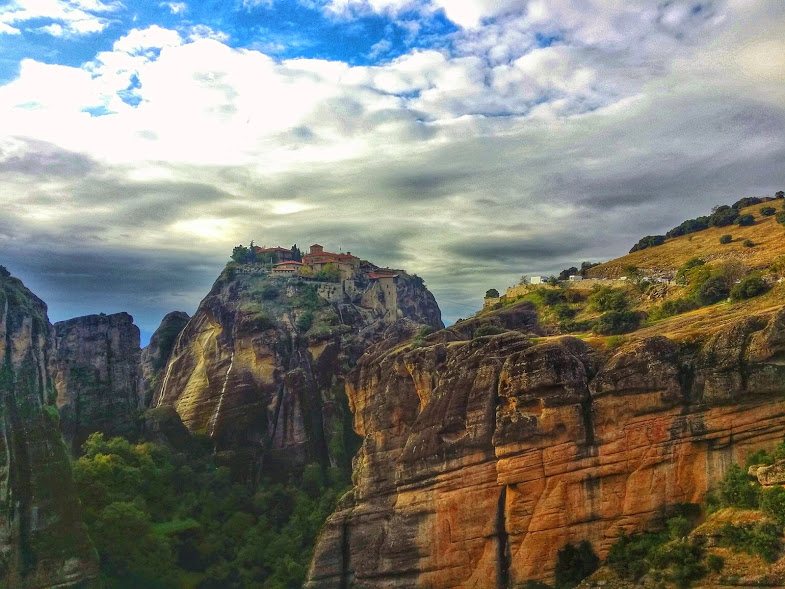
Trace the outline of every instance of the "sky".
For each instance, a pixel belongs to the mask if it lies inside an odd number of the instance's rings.
[[[0,0],[0,261],[48,303],[52,321],[93,313],[131,312],[146,341],[167,311],[194,312],[237,244],[323,246],[421,275],[435,295],[447,324],[478,310],[485,290],[516,285],[521,275],[552,274],[585,261],[602,261],[623,255],[642,235],[663,233],[682,221],[747,196],[771,196],[785,186],[785,2],[775,0],[223,0],[170,2],[118,0]]]

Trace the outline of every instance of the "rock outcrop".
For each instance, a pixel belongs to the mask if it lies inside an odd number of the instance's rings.
[[[515,586],[528,580],[551,580],[557,552],[567,544],[588,540],[603,558],[620,530],[641,529],[670,503],[698,502],[731,463],[743,462],[750,450],[773,447],[785,436],[785,309],[766,319],[746,319],[723,328],[703,344],[678,344],[662,336],[631,343],[608,358],[575,337],[531,339],[519,331],[455,341],[459,328],[431,334],[419,345],[387,341],[370,348],[347,378],[347,393],[362,446],[354,461],[354,488],[326,523],[316,547],[307,586],[311,588],[380,587],[481,588]]]
[[[167,314],[162,320],[159,326],[152,336],[148,345],[142,349],[141,358],[142,386],[142,406],[149,407],[156,390],[160,385],[160,380],[170,356],[176,340],[180,333],[185,327],[190,319],[187,313],[180,311],[176,311]]]
[[[140,360],[140,333],[131,316],[125,312],[111,315],[89,315],[54,324],[56,341],[55,384],[63,437],[76,453],[91,432],[101,431],[109,435],[129,435],[136,432],[141,387]]]
[[[54,348],[53,330],[48,320],[46,305],[0,266],[0,395],[2,402],[0,413],[0,571],[0,587],[33,589],[49,587],[66,587],[82,583],[86,585],[98,576],[97,557],[81,518],[81,511],[71,473],[68,454],[59,432],[54,383],[50,371]]]
[[[261,475],[285,478],[308,462],[350,470],[350,458],[357,447],[345,394],[343,378],[370,343],[378,341],[391,326],[409,321],[435,328],[443,327],[438,306],[419,278],[396,271],[397,279],[374,280],[373,271],[357,273],[354,279],[335,283],[272,277],[251,267],[230,267],[221,275],[185,328],[178,335],[153,401],[153,407],[173,406],[189,431],[210,437],[219,455],[242,476],[257,477]]]

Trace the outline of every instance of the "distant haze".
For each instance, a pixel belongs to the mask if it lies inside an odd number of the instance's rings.
[[[222,3],[10,0],[0,12],[0,261],[49,303],[52,321],[88,313],[129,311],[147,338],[168,310],[193,312],[238,243],[307,248],[312,242],[421,275],[436,296],[447,324],[480,308],[484,290],[514,285],[522,274],[551,274],[585,260],[598,261],[623,255],[643,234],[662,233],[684,220],[745,196],[771,196],[785,186],[785,2],[766,0],[601,2],[597,0],[246,0]]]

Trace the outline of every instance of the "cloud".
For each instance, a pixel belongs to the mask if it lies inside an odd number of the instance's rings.
[[[679,0],[661,5],[534,0],[521,7],[514,3],[469,2],[457,19],[465,25],[438,49],[415,49],[382,65],[358,66],[322,59],[275,59],[257,49],[232,48],[218,29],[195,23],[177,31],[156,25],[131,30],[81,68],[23,60],[18,77],[0,88],[0,111],[7,114],[0,136],[0,248],[6,265],[39,288],[56,313],[88,312],[88,301],[109,301],[103,311],[128,310],[150,331],[165,312],[177,308],[192,312],[235,244],[250,242],[285,245],[317,243],[420,274],[434,290],[449,321],[478,308],[486,288],[516,283],[521,274],[550,274],[583,261],[607,259],[624,252],[643,235],[662,232],[721,203],[782,190],[781,168],[785,157],[785,99],[777,73],[785,53],[781,31],[785,9],[760,0],[703,2],[699,11]],[[403,14],[409,3],[376,3],[361,10]],[[438,5],[416,6],[424,15]]]
[[[162,2],[159,6],[168,8],[171,13],[175,15],[181,14],[185,14],[188,10],[188,5],[184,2]]]
[[[12,33],[22,30],[32,30],[58,37],[82,36],[101,32],[109,26],[110,20],[105,15],[118,11],[124,7],[120,2],[107,3],[96,0],[12,0],[0,8],[0,33]],[[43,20],[54,21],[46,25],[28,27],[29,23]]]

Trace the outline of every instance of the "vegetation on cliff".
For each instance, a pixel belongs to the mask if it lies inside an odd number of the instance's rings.
[[[123,438],[106,439],[99,433],[90,436],[74,466],[74,474],[90,533],[100,554],[103,579],[107,588],[235,588],[296,589],[302,586],[316,535],[348,482],[339,469],[322,470],[318,465],[309,465],[300,476],[292,475],[287,483],[263,482],[254,488],[233,481],[229,469],[215,465],[207,439],[192,438],[186,448],[176,452],[164,445],[152,443],[133,444]]]

